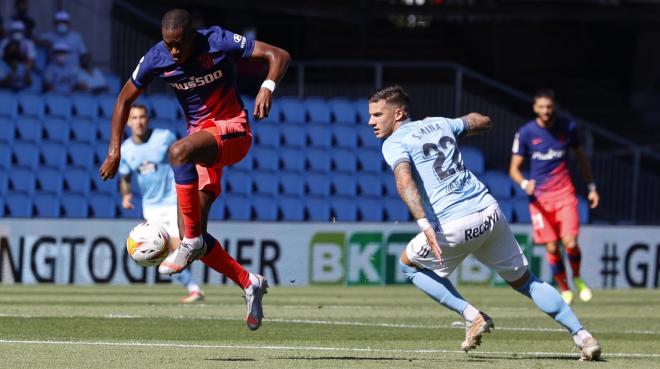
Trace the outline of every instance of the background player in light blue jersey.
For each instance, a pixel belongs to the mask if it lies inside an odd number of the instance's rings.
[[[180,242],[177,215],[177,201],[172,170],[167,160],[167,153],[169,146],[177,139],[171,131],[164,129],[149,129],[148,124],[149,119],[147,109],[144,105],[133,105],[130,110],[127,124],[131,130],[131,136],[121,144],[121,160],[119,170],[121,176],[120,185],[120,191],[122,195],[122,208],[133,209],[131,182],[131,175],[136,173],[138,185],[142,194],[143,216],[146,221],[159,224],[165,228],[170,236],[169,248],[172,252]],[[204,300],[203,290],[194,282],[190,271],[186,269],[179,274],[173,275],[173,279],[187,288],[188,294],[180,301],[186,303]]]
[[[491,128],[490,118],[477,113],[472,113],[458,119],[435,117],[413,122],[408,115],[408,95],[399,85],[378,90],[369,100],[370,125],[377,137],[385,139],[382,149],[386,161],[393,169],[398,192],[417,222],[422,232],[412,239],[400,256],[400,262],[405,275],[417,287],[439,303],[461,315],[466,321],[466,337],[461,346],[466,353],[481,343],[482,335],[494,327],[492,319],[465,300],[448,279],[453,270],[470,254],[494,270],[517,291],[532,299],[537,306],[567,329],[581,352],[581,360],[594,360],[600,357],[601,349],[599,343],[587,332],[569,307],[554,288],[534,276],[528,269],[528,263],[496,201],[481,182],[465,167],[457,143],[457,138],[465,135],[478,134]]]

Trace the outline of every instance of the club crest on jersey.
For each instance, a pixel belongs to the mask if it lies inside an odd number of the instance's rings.
[[[210,54],[203,54],[197,58],[198,61],[204,69],[211,69],[213,66],[213,59]]]

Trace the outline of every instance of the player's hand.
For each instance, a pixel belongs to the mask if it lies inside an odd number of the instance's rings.
[[[267,117],[269,113],[270,109],[272,105],[272,92],[266,88],[261,87],[255,99],[255,104],[253,114],[254,118],[258,119],[262,119]]]
[[[533,179],[529,180],[526,187],[525,186],[525,191],[527,194],[527,195],[531,196],[534,194],[535,186],[535,181],[536,180]]]
[[[117,172],[120,164],[120,159],[119,155],[112,155],[108,154],[104,162],[99,170],[100,175],[103,180],[107,180],[113,178]]]
[[[599,195],[597,191],[595,189],[594,191],[590,191],[588,195],[588,199],[590,203],[590,208],[592,209],[596,208],[599,204]]]
[[[444,261],[442,259],[442,252],[436,238],[434,227],[430,227],[425,230],[424,233],[427,239],[428,244],[438,260],[439,264],[444,264]]]
[[[134,207],[132,203],[132,194],[127,194],[122,196],[122,207],[125,209],[133,209]]]

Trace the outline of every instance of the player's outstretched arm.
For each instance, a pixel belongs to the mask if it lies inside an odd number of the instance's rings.
[[[139,96],[143,90],[138,88],[129,80],[125,84],[119,94],[113,113],[111,124],[111,136],[107,156],[99,171],[101,178],[106,180],[114,177],[118,169],[120,161],[120,156],[121,142],[128,117],[131,105]]]
[[[599,203],[599,194],[594,183],[593,175],[591,169],[588,159],[582,148],[579,146],[574,149],[574,151],[576,160],[580,171],[582,175],[584,180],[589,184],[589,191],[588,198],[590,202],[590,208],[596,208]]]
[[[288,52],[282,49],[260,41],[256,41],[254,49],[251,57],[264,59],[268,60],[269,65],[269,69],[266,82],[261,87],[255,99],[255,105],[253,115],[256,119],[261,119],[267,117],[272,104],[272,95],[275,85],[279,83],[286,71],[290,62],[291,58]],[[269,86],[267,81],[271,81]]]
[[[466,136],[475,135],[490,130],[492,126],[492,122],[490,117],[481,114],[479,113],[473,112],[461,118],[468,123],[468,127]]]

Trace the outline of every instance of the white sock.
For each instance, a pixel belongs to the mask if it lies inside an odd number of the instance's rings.
[[[476,308],[469,304],[468,305],[465,309],[462,314],[466,321],[471,322],[472,322],[476,319],[479,314],[479,312]]]
[[[249,273],[249,277],[251,284],[250,286],[245,289],[246,291],[250,292],[252,291],[254,287],[258,286],[259,281],[255,274],[251,273]]]
[[[189,293],[197,293],[201,291],[201,290],[198,285],[194,283],[190,283],[187,287]]]
[[[583,341],[588,338],[592,337],[592,336],[589,332],[584,329],[580,329],[577,333],[573,335],[573,339],[576,345],[582,345]]]
[[[182,243],[186,243],[192,245],[193,248],[195,249],[202,248],[203,246],[203,238],[201,236],[194,238],[188,238],[184,237],[182,241]]]

